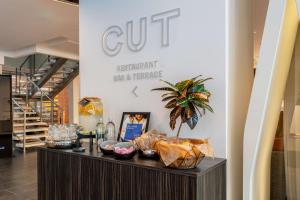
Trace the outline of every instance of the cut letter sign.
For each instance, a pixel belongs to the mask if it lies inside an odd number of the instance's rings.
[[[124,42],[120,41],[122,36],[124,32],[120,26],[115,25],[106,29],[103,34],[102,39],[102,47],[105,54],[109,56],[114,56],[118,55],[122,48]],[[130,51],[134,52],[138,52],[143,49],[147,42],[147,17],[142,17],[144,18],[140,18],[139,25],[139,34],[138,42],[135,42],[134,34],[133,29],[134,23],[133,25],[133,20],[127,22],[126,30],[127,38],[126,36],[127,42],[127,46]],[[155,14],[151,16],[151,23],[161,23],[161,47],[168,47],[169,45],[170,28],[170,23],[171,19],[178,18],[180,15],[180,8],[171,10]],[[119,41],[113,41],[115,40],[120,39]]]

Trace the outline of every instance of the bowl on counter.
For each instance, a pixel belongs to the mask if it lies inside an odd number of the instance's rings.
[[[135,155],[136,151],[136,149],[133,143],[129,142],[121,142],[114,145],[114,151],[113,149],[115,157],[121,159],[130,159]]]
[[[114,145],[118,143],[116,141],[112,141],[108,140],[110,141],[105,141],[100,144],[99,147],[102,153],[106,155],[110,155],[114,154]]]
[[[147,150],[141,150],[141,149],[137,152],[139,153],[139,157],[143,158],[154,159],[159,159],[159,156],[156,150],[149,149]]]

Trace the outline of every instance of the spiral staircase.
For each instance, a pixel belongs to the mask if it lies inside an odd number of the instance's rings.
[[[30,66],[25,66],[31,60],[35,60],[35,55],[29,55],[20,66],[15,68],[5,67],[3,73],[12,75],[12,91],[13,97],[12,101],[13,113],[13,139],[15,143],[15,147],[23,150],[24,154],[28,148],[45,145],[44,141],[47,135],[48,127],[51,124],[61,124],[64,120],[64,111],[55,98],[79,73],[79,62],[77,61],[51,56],[41,56],[44,58],[37,66],[36,62]]]

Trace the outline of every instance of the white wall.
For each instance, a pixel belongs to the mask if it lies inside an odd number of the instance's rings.
[[[216,151],[216,156],[227,158],[228,167],[227,200],[242,200],[242,155],[243,133],[244,124],[253,75],[252,66],[253,51],[252,46],[251,10],[250,1],[246,0],[217,0],[213,1],[205,0],[192,0],[188,2],[177,0],[156,0],[152,1],[134,0],[128,1],[116,0],[106,1],[86,0],[81,2],[80,7],[80,78],[81,96],[100,96],[104,103],[106,118],[111,117],[119,124],[122,112],[127,111],[151,111],[150,127],[174,135],[169,126],[169,111],[165,109],[160,99],[161,93],[149,92],[152,88],[163,85],[157,79],[153,80],[114,82],[112,77],[118,73],[115,66],[153,60],[157,60],[159,64],[157,69],[163,71],[163,79],[173,82],[190,78],[199,74],[214,77],[213,81],[207,82],[207,88],[213,92],[211,103],[215,110],[214,114],[209,113],[202,118],[193,132],[184,126],[182,137],[209,137]],[[134,20],[135,27],[138,23],[140,17],[148,17],[148,33],[147,42],[143,50],[139,52],[131,52],[124,43],[122,49],[117,56],[110,57],[104,53],[101,42],[103,32],[109,27],[115,25],[120,26],[124,33],[120,38],[112,37],[109,44],[113,46],[118,42],[125,42],[126,28],[127,21]],[[151,15],[180,7],[181,16],[170,21],[170,47],[161,47],[161,34],[159,24],[151,24]],[[134,96],[131,91],[138,85],[136,92],[138,97]]]
[[[151,127],[170,134],[174,134],[169,127],[169,110],[165,109],[160,97],[162,93],[150,92],[152,88],[163,85],[157,80],[152,80],[120,82],[113,82],[113,76],[116,72],[116,65],[135,63],[153,60],[159,60],[159,69],[163,70],[163,79],[173,82],[194,77],[201,74],[215,79],[207,83],[207,87],[213,92],[211,103],[215,110],[215,114],[208,114],[200,120],[199,125],[192,131],[184,127],[182,137],[209,137],[215,148],[217,156],[226,157],[225,106],[226,108],[225,90],[225,1],[202,1],[194,0],[187,3],[183,1],[147,1],[133,0],[129,2],[120,0],[104,1],[97,1],[90,0],[81,2],[80,9],[80,26],[81,96],[100,96],[104,103],[106,117],[112,117],[119,124],[122,112],[127,111],[151,111]],[[129,51],[125,45],[119,55],[112,57],[106,56],[101,47],[101,35],[109,26],[118,25],[124,29],[127,21],[132,20],[136,23],[140,17],[146,16],[149,20],[151,15],[173,9],[181,8],[181,16],[170,21],[170,46],[162,48],[160,44],[160,25],[149,23],[147,44],[142,51],[135,53]],[[137,93],[139,97],[135,97],[131,92],[135,86],[138,86]]]

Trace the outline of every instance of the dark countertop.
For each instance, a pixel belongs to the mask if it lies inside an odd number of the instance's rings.
[[[127,160],[121,160],[117,159],[112,155],[104,155],[100,152],[99,152],[95,149],[94,148],[93,152],[89,152],[88,148],[86,148],[86,151],[82,153],[74,152],[71,150],[67,150],[53,149],[44,147],[40,147],[39,150],[45,151],[49,151],[59,153],[66,154],[70,154],[73,156],[85,157],[86,158],[102,160],[103,161],[116,163],[118,164],[134,166],[144,168],[163,171],[165,172],[182,175],[189,176],[195,176],[193,177],[201,176],[211,170],[218,166],[226,164],[226,159],[218,158],[213,158],[205,157],[201,162],[197,168],[191,169],[174,169],[163,166],[165,165],[160,161],[154,160],[141,158],[137,155],[134,156],[133,159]]]

